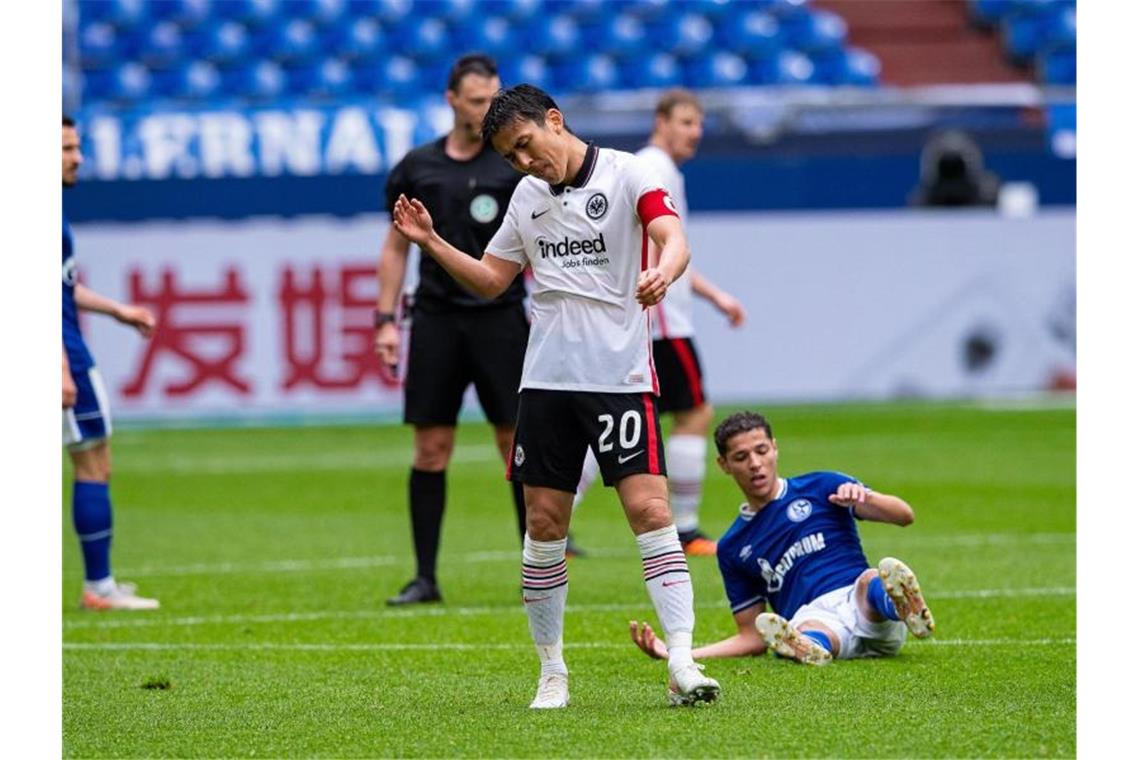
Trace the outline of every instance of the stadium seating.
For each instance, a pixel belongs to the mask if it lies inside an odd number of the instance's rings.
[[[970,15],[976,23],[996,30],[1000,33],[1005,53],[1012,62],[1024,66],[1034,66],[1039,79],[1046,84],[1076,85],[1076,0],[970,0]]]
[[[879,66],[873,55],[846,45],[846,25],[839,15],[812,7],[809,0],[379,0],[78,0],[78,49],[83,85],[83,104],[130,108],[158,99],[173,99],[186,106],[261,104],[282,96],[293,101],[365,98],[394,104],[439,95],[451,61],[460,53],[479,50],[498,58],[505,82],[530,81],[558,95],[681,85],[697,88],[810,84],[872,86],[878,83]],[[1032,0],[975,0],[973,12],[999,25],[1014,17],[1034,20],[1009,23],[1017,48],[1034,57],[1071,48],[1076,25],[1053,17]],[[1064,57],[1058,54],[1039,65],[1061,77]]]

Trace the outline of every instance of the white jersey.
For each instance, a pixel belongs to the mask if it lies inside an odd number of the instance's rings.
[[[665,299],[652,309],[653,315],[653,339],[690,337],[694,335],[693,314],[693,294],[690,268],[686,268],[685,272],[669,287]],[[665,187],[674,201],[682,222],[687,222],[688,211],[684,176],[668,153],[653,144],[640,149],[636,155],[649,161],[663,180]]]
[[[676,213],[661,179],[651,165],[632,154],[589,145],[579,174],[568,184],[556,187],[528,175],[515,189],[502,224],[487,246],[487,253],[523,266],[530,265],[533,275],[531,329],[519,388],[617,393],[658,391],[652,360],[649,314],[636,300],[636,280],[648,264],[648,236],[644,227],[657,216]]]

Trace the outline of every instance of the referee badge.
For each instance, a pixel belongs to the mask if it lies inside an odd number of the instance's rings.
[[[481,223],[489,223],[495,220],[498,214],[499,209],[499,205],[496,199],[492,196],[488,194],[481,194],[472,199],[469,208],[472,218]]]

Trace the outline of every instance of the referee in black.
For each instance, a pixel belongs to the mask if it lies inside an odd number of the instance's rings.
[[[453,451],[457,418],[467,386],[474,382],[480,405],[494,429],[495,441],[505,463],[511,452],[521,372],[530,327],[523,304],[526,293],[521,274],[501,296],[489,301],[464,290],[429,256],[420,256],[418,285],[414,294],[405,384],[404,422],[414,426],[414,457],[409,480],[409,504],[417,565],[416,576],[386,603],[394,606],[442,600],[435,572],[446,498],[446,471]],[[432,214],[438,232],[473,258],[479,258],[502,221],[513,192],[521,176],[481,138],[481,124],[492,97],[501,87],[495,60],[477,53],[460,57],[450,71],[445,97],[454,114],[454,125],[447,135],[410,151],[389,173],[385,199],[390,213],[399,194],[420,199]],[[401,339],[394,313],[403,286],[410,244],[392,225],[384,241],[378,265],[379,292],[375,321],[375,349],[384,365],[397,366]],[[512,483],[512,493],[520,536],[525,530],[525,507],[520,484]]]

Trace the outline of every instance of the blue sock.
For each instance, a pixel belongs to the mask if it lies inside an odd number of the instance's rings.
[[[97,581],[111,576],[110,561],[110,554],[112,531],[112,511],[108,483],[77,481],[73,484],[72,512],[74,527],[79,537],[84,559],[86,581]]]
[[[868,583],[867,593],[867,597],[870,604],[879,614],[888,619],[898,621],[900,618],[893,602],[887,593],[880,577],[876,576]]]
[[[830,639],[824,632],[816,630],[806,630],[801,633],[806,637],[811,639],[817,643],[827,651],[833,654]]]

